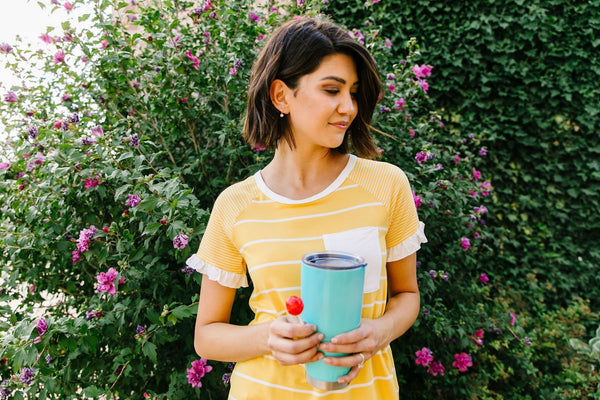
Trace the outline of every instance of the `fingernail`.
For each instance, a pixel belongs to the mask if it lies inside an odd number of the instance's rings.
[[[322,340],[324,339],[324,335],[321,333],[319,333],[317,337],[320,339],[318,340]]]
[[[332,338],[331,342],[335,344],[336,342],[337,344],[338,340],[335,336],[334,338]]]

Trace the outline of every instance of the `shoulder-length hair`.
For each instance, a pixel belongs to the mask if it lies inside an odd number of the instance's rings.
[[[276,147],[280,139],[285,139],[292,148],[296,145],[287,118],[281,118],[280,113],[273,104],[270,97],[270,88],[273,81],[279,79],[292,89],[296,88],[301,77],[316,70],[324,57],[341,53],[352,57],[356,65],[359,82],[357,97],[358,114],[348,129],[341,145],[335,150],[341,153],[348,153],[349,143],[358,156],[368,158],[375,158],[379,156],[379,152],[373,141],[369,128],[373,113],[381,92],[381,83],[377,67],[371,54],[360,44],[354,40],[346,30],[324,19],[303,18],[287,22],[275,30],[253,65],[249,83],[247,110],[243,131],[244,138],[251,146],[261,146],[272,149]]]

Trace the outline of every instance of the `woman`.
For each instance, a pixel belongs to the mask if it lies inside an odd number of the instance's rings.
[[[244,137],[253,146],[263,146],[276,149],[272,161],[253,176],[226,189],[216,201],[198,252],[186,262],[203,275],[195,335],[195,350],[204,358],[237,363],[231,378],[230,399],[398,399],[398,385],[389,343],[407,331],[417,318],[420,300],[416,278],[416,252],[426,239],[417,215],[409,184],[403,172],[390,164],[368,160],[379,154],[369,132],[369,125],[381,88],[376,66],[370,54],[341,28],[327,21],[305,18],[286,23],[276,30],[261,52],[251,73]],[[285,302],[290,295],[300,295],[300,261],[304,253],[321,250],[351,251],[368,261],[363,298],[361,327],[321,343],[323,336],[314,325],[289,323],[286,317]],[[303,364],[321,360],[327,364],[352,368],[338,382],[351,384],[340,390],[324,392],[314,388],[306,382]],[[255,287],[248,303],[256,316],[249,326],[236,326],[228,323],[237,288],[247,285],[247,272]],[[324,357],[323,352],[350,353],[342,357]],[[359,157],[347,153],[350,146]]]

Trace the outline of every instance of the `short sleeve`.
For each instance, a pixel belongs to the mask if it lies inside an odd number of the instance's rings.
[[[424,223],[419,220],[414,200],[409,181],[405,174],[402,170],[398,169],[393,181],[394,189],[391,194],[393,197],[390,206],[390,224],[386,239],[388,251],[388,261],[396,261],[414,253],[419,250],[422,243],[426,243],[427,239],[424,232]]]
[[[232,206],[233,202],[228,199],[228,194],[226,190],[216,200],[197,253],[188,258],[186,262],[187,266],[192,268],[224,286],[233,288],[248,287],[246,272],[245,262],[232,240],[231,235],[234,216],[238,214]]]

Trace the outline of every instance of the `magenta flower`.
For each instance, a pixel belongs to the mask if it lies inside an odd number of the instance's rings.
[[[456,354],[454,356],[455,360],[452,365],[455,368],[459,369],[460,372],[466,372],[468,368],[472,366],[472,359],[470,355],[466,353],[462,352],[464,353]]]
[[[9,44],[5,43],[0,43],[0,52],[6,53],[6,54],[10,53],[13,49]]]
[[[462,239],[461,237],[461,246],[465,251],[469,249],[470,247],[470,240],[467,238],[463,237]]]
[[[512,313],[510,313],[511,319],[511,320],[509,324],[512,326],[514,326],[516,322],[517,317],[516,314]]]
[[[192,361],[191,366],[192,368],[187,369],[187,377],[188,383],[194,387],[199,388],[203,386],[201,380],[205,374],[210,372],[213,366],[207,365],[207,360],[203,358],[200,359]]]
[[[414,364],[421,365],[426,368],[432,360],[433,361],[434,358],[429,348],[423,347],[422,349],[415,352],[415,353],[417,357]]]
[[[487,154],[487,149],[483,148],[481,148],[479,152],[479,155],[482,156],[486,156]]]
[[[427,153],[423,152],[418,152],[415,157],[415,158],[419,165],[420,164],[428,160],[428,156]]]
[[[266,150],[266,147],[264,145],[260,144],[256,144],[256,145],[251,147],[251,150],[256,151],[262,151]]]
[[[10,164],[7,162],[0,162],[0,170],[2,170],[6,169],[10,167]]]
[[[249,15],[250,20],[254,22],[258,22],[260,18],[256,13],[252,12]]]
[[[106,49],[108,46],[108,41],[105,39],[100,42],[101,44],[102,49]]]
[[[477,180],[481,179],[481,172],[476,170],[475,168],[472,169],[473,172],[473,176],[476,181],[479,181]]]
[[[69,2],[65,2],[64,7],[67,11],[70,11],[72,8],[72,4]]]
[[[386,38],[384,42],[384,46],[387,47],[392,47],[393,45],[392,41],[388,38]]]
[[[488,209],[484,206],[482,205],[478,207],[474,207],[474,212],[477,214],[484,214],[488,213]]]
[[[421,79],[427,77],[431,75],[431,71],[433,68],[433,66],[428,66],[424,64],[420,66],[416,65],[411,68],[412,71],[415,75],[417,79]]]
[[[301,7],[305,4],[305,0],[297,0],[297,7]]]
[[[79,261],[81,257],[81,253],[77,250],[73,250],[75,251],[72,251],[72,264],[74,265]]]
[[[461,157],[457,155],[454,156],[455,164],[456,165],[461,161]]]
[[[140,197],[136,194],[132,194],[134,195],[128,195],[128,200],[126,200],[125,205],[133,208],[138,206],[141,201]]]
[[[424,93],[428,93],[427,92],[429,88],[429,84],[425,80],[419,79],[417,81],[417,85],[421,88]]]
[[[86,190],[95,187],[99,185],[99,180],[95,177],[93,178],[86,178],[84,182],[84,190]]]
[[[489,282],[489,278],[486,273],[482,273],[479,278],[479,279],[483,284],[487,284]]]
[[[492,189],[492,185],[489,182],[485,181],[481,183],[481,188],[482,190],[481,194],[484,196],[489,196]]]
[[[420,196],[416,195],[414,191],[412,191],[413,199],[417,208],[422,204],[422,200],[421,200]]]
[[[177,249],[183,249],[187,246],[188,242],[188,236],[184,234],[177,234],[173,240],[173,247]]]
[[[480,329],[474,333],[471,337],[475,344],[481,346],[483,345],[483,341],[484,333],[483,329]]]
[[[39,319],[36,326],[38,333],[38,335],[42,335],[47,331],[48,327],[47,323],[44,317],[43,317]]]
[[[96,137],[103,136],[103,131],[102,126],[99,125],[91,129],[91,135]]]
[[[85,228],[80,231],[80,233],[79,237],[76,242],[77,248],[79,252],[84,252],[89,250],[89,245],[92,238],[97,231],[97,227],[96,229],[92,224],[89,229],[85,229]]]
[[[229,69],[229,74],[233,76],[237,76],[237,68],[235,67],[233,67]]]
[[[45,33],[42,34],[38,37],[44,42],[48,44],[50,44],[54,43],[54,39],[52,37]]]
[[[186,57],[190,60],[193,61],[193,66],[198,72],[199,70],[199,64],[200,62],[198,58],[192,55],[191,50],[189,50],[185,52]]]
[[[409,131],[410,137],[412,138],[416,137],[415,136],[416,131],[414,129],[410,128]]]
[[[10,91],[5,95],[4,100],[8,103],[14,103],[18,101],[18,97],[15,92],[11,91]]]
[[[60,50],[56,52],[53,59],[55,65],[61,63],[63,63],[65,60],[65,52],[62,50]]]
[[[432,361],[429,366],[427,372],[433,376],[437,376],[438,374],[442,376],[444,376],[445,372],[445,369],[442,363],[437,361]]]
[[[401,99],[396,100],[393,109],[396,110],[404,111],[405,107],[405,101],[403,98],[399,98]]]
[[[97,290],[99,292],[107,292],[111,295],[115,295],[117,292],[114,285],[114,282],[118,274],[115,268],[111,267],[107,272],[101,272],[95,277],[99,283]],[[124,279],[122,276],[118,284],[124,283]]]

